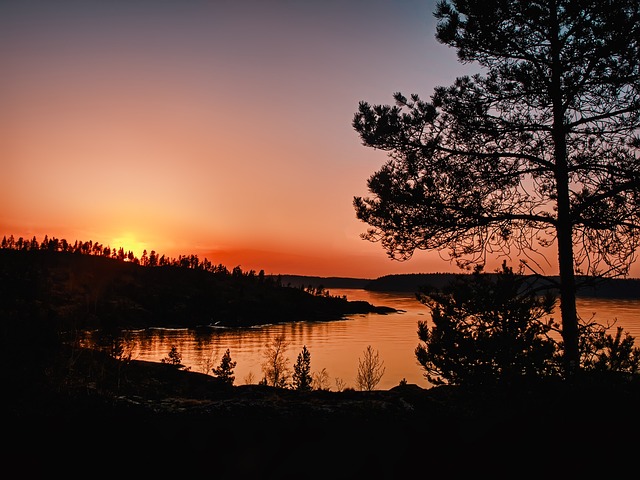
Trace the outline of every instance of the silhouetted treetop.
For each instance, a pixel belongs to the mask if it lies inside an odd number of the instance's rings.
[[[77,240],[71,245],[67,240],[46,235],[40,244],[35,236],[30,240],[25,240],[22,236],[17,239],[12,235],[7,238],[5,234],[0,245],[0,249],[32,251],[37,250],[56,252],[66,252],[78,254],[99,256],[150,267],[161,266],[171,266],[195,269],[200,269],[214,273],[229,274],[228,268],[221,264],[215,264],[206,258],[200,260],[197,254],[180,255],[176,258],[158,254],[154,249],[149,252],[145,249],[141,257],[137,258],[132,251],[126,251],[121,247],[117,248],[104,245],[98,242]],[[235,266],[234,270],[236,275],[256,276],[255,271],[251,270],[243,272],[240,266]]]

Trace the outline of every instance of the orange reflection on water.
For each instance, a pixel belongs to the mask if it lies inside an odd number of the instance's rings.
[[[383,315],[371,314],[350,316],[343,320],[327,322],[300,322],[239,329],[204,328],[199,330],[179,329],[149,329],[128,333],[128,347],[133,359],[161,362],[174,345],[182,356],[182,363],[193,371],[211,374],[211,369],[219,364],[222,356],[228,348],[233,361],[237,362],[235,370],[235,384],[258,383],[263,376],[261,368],[265,346],[276,336],[284,334],[288,345],[286,353],[291,369],[304,345],[310,351],[312,374],[325,370],[330,389],[336,391],[340,387],[357,388],[355,381],[359,362],[369,344],[378,352],[380,360],[384,362],[385,372],[376,389],[391,389],[403,380],[426,388],[430,386],[415,358],[414,351],[418,343],[417,321],[430,319],[429,310],[408,293],[371,292],[358,289],[331,289],[331,295],[346,295],[349,300],[364,300],[376,305],[384,305],[400,309],[399,313]],[[577,307],[581,317],[590,318],[595,312],[594,320],[602,324],[618,319],[616,324],[640,341],[640,300],[579,299]]]

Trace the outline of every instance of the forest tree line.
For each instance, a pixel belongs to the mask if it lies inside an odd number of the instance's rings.
[[[104,257],[123,262],[129,262],[134,264],[149,267],[166,266],[204,270],[210,273],[237,276],[258,277],[264,280],[265,274],[263,269],[256,273],[254,269],[244,272],[239,265],[230,270],[224,264],[215,264],[206,258],[200,259],[197,254],[180,255],[176,258],[158,254],[154,249],[149,252],[145,249],[140,259],[131,251],[125,251],[123,247],[116,248],[99,242],[76,240],[72,243],[63,238],[60,239],[46,235],[40,243],[34,235],[30,240],[22,237],[15,238],[13,234],[7,238],[5,234],[0,245],[1,249],[24,251],[36,251],[63,252]]]

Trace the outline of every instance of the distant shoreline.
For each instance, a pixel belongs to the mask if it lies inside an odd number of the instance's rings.
[[[457,276],[467,274],[447,273],[417,273],[413,274],[396,274],[383,276],[375,279],[344,277],[327,277],[296,275],[278,275],[283,285],[289,285],[299,287],[311,286],[315,287],[348,289],[350,288],[374,291],[401,292],[408,292],[413,293],[419,291],[421,287],[427,286],[442,288]],[[613,298],[640,299],[640,278],[622,278],[600,279],[584,276],[577,276],[577,283],[582,286],[578,289],[577,296],[583,298]],[[530,278],[541,284],[547,280],[550,284],[559,278],[555,276],[537,278],[531,275]]]

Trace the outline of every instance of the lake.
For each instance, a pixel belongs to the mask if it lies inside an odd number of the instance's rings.
[[[364,300],[373,304],[394,307],[402,312],[384,315],[374,314],[352,315],[343,320],[324,322],[300,322],[239,329],[208,328],[195,330],[183,329],[149,329],[127,332],[127,351],[133,359],[160,362],[175,345],[182,356],[182,363],[193,371],[210,373],[212,367],[218,366],[225,351],[229,349],[232,360],[237,362],[234,372],[236,385],[258,382],[263,377],[261,367],[265,345],[278,335],[285,335],[288,346],[286,352],[291,369],[305,344],[311,355],[311,372],[316,373],[325,370],[328,388],[335,391],[345,387],[356,388],[356,377],[359,362],[369,344],[377,353],[386,371],[376,389],[386,390],[398,385],[402,379],[425,388],[430,386],[414,356],[414,351],[418,343],[417,324],[418,320],[430,320],[430,311],[409,293],[367,291],[362,289],[330,289],[331,295],[345,296],[350,300]],[[636,346],[640,346],[640,300],[629,300],[581,298],[577,302],[578,313],[584,318],[592,318],[602,325],[617,319],[616,324],[636,338]],[[91,335],[84,340],[85,345],[92,345]]]

